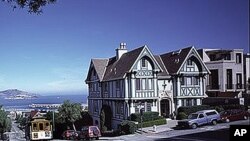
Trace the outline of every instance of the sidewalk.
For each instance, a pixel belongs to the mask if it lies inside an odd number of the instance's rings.
[[[161,125],[156,126],[156,127],[155,131],[153,126],[149,127],[142,128],[142,134],[145,133],[157,133],[166,131],[170,131],[174,129],[171,128],[176,127],[177,123],[177,120],[165,119],[167,120],[167,124]],[[141,131],[140,127],[139,129],[138,129],[140,133]]]

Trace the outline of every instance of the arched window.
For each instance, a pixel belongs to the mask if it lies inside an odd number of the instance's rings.
[[[143,68],[147,67],[146,64],[146,59],[144,58],[142,58],[142,66]]]

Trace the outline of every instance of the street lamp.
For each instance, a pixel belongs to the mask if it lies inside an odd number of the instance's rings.
[[[141,126],[141,132],[142,130],[142,122],[143,110],[144,109],[140,108],[140,116],[141,120],[140,118]]]

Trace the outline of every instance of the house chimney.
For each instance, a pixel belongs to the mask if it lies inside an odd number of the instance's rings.
[[[116,60],[120,59],[120,58],[123,54],[127,53],[126,44],[127,43],[120,43],[120,47],[116,49]]]

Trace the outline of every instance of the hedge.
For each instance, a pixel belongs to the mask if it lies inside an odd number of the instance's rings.
[[[177,120],[187,119],[188,117],[188,115],[183,112],[179,112],[181,113],[178,113],[177,118],[176,116]]]
[[[157,112],[144,112],[142,116],[142,121],[144,122],[156,120],[160,119],[162,117],[159,117],[159,113]],[[130,119],[132,121],[141,122],[141,115],[138,113],[134,113],[130,115],[131,116],[127,118]]]
[[[149,127],[155,125],[162,125],[167,123],[165,118],[162,118],[157,120],[144,122],[143,121],[142,125],[143,129],[145,127]],[[141,123],[139,123],[138,126],[138,128],[141,128]]]
[[[121,133],[124,134],[134,134],[137,128],[134,122],[132,121],[125,120],[123,121],[122,121],[120,125]]]

